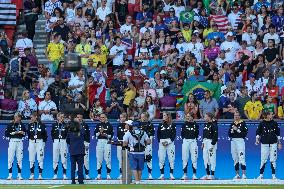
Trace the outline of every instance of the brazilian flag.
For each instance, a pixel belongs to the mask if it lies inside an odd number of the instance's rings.
[[[197,100],[202,100],[204,97],[204,93],[207,89],[208,90],[211,92],[211,96],[215,98],[217,100],[220,98],[221,94],[221,88],[222,84],[218,83],[199,82],[193,81],[188,81],[184,83],[183,89],[182,91],[184,95],[183,102],[186,103],[189,95],[191,93],[194,95]]]
[[[182,11],[180,14],[180,21],[183,23],[191,23],[193,21],[194,17],[194,12],[192,11]]]

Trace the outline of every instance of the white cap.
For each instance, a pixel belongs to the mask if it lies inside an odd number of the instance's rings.
[[[233,36],[233,33],[232,32],[228,32],[225,37],[227,38],[229,36]]]
[[[133,121],[132,120],[128,120],[124,122],[126,124],[130,126],[134,125],[133,124]]]
[[[161,70],[160,74],[166,74],[166,71],[165,70]]]
[[[144,81],[145,84],[146,82],[149,83],[151,82],[147,79],[145,80]]]

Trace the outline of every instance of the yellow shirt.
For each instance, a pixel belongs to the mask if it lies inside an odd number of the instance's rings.
[[[86,45],[79,44],[77,46],[76,44],[75,51],[75,52],[79,54],[80,55],[92,54],[91,53],[91,48],[90,44],[84,44]],[[81,62],[83,66],[84,64],[86,67],[88,60],[88,58],[81,58]]]
[[[192,33],[192,30],[188,29],[190,30],[183,30],[185,29],[181,30],[182,34],[184,38],[187,42],[190,42]]]
[[[208,34],[214,31],[212,28],[206,28],[203,32],[203,37],[205,40],[205,46],[208,46],[209,42],[207,38]]]
[[[283,108],[284,107],[280,106],[278,108],[278,116],[279,118],[283,118],[284,116]]]
[[[259,101],[255,101],[254,103],[251,101],[249,101],[245,104],[244,111],[248,111],[247,112],[249,119],[257,119],[260,117],[258,117],[260,113],[263,109],[262,103]]]
[[[97,63],[100,61],[102,65],[105,65],[107,61],[107,59],[106,54],[93,54],[89,56],[89,59],[93,59],[94,65],[93,63],[93,67],[97,67]]]
[[[109,52],[108,48],[104,45],[103,45],[100,47],[102,54],[107,55],[109,54]]]
[[[129,105],[131,100],[135,98],[136,96],[136,89],[134,90],[130,90],[126,89],[124,96],[124,99],[123,104],[125,105]]]
[[[56,61],[64,58],[64,45],[61,43],[56,43],[50,42],[52,43],[49,43],[47,48],[48,58],[52,61]]]

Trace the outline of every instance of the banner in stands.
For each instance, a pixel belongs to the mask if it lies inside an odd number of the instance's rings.
[[[217,179],[232,179],[235,175],[232,157],[231,156],[230,141],[228,134],[229,124],[220,122],[218,125],[219,127],[219,137],[217,153],[217,166],[215,175]],[[247,178],[255,178],[259,175],[260,161],[260,146],[255,146],[255,136],[257,125],[255,124],[248,124],[249,130],[246,142],[246,151],[247,173]],[[1,169],[0,174],[0,178],[6,178],[8,175],[7,163],[8,141],[4,134],[6,126],[5,124],[0,124],[1,147],[0,150],[0,165]],[[52,142],[50,134],[51,129],[50,124],[47,125],[48,131],[48,139],[45,150],[44,168],[43,177],[50,180],[53,176],[52,159]],[[174,176],[179,179],[183,176],[182,167],[182,141],[180,135],[181,123],[177,123],[177,136],[175,142],[176,150]],[[91,178],[95,178],[97,176],[96,165],[96,140],[94,134],[95,124],[90,122],[91,132],[90,157],[90,174]],[[155,136],[153,147],[153,174],[154,179],[160,177],[160,172],[158,160],[158,143]],[[205,174],[205,170],[203,162],[201,145],[203,124],[200,124],[200,134],[198,141],[199,150],[197,176],[201,177]],[[26,137],[24,140],[24,154],[22,175],[24,179],[28,179],[30,173],[29,169],[28,150],[28,141]],[[278,151],[277,170],[277,177],[284,180],[284,150]],[[112,148],[112,167],[111,178],[116,179],[119,175],[119,171],[115,145]],[[268,160],[264,176],[267,178],[271,178],[271,173],[270,164]],[[166,160],[165,177],[169,178],[169,165]],[[17,170],[15,161],[13,169],[14,173],[14,177],[15,179]],[[62,168],[59,164],[59,178],[62,178]],[[68,178],[70,178],[70,162],[68,159]],[[143,173],[143,177],[146,178],[147,174],[146,164]],[[105,167],[103,164],[103,171],[102,175],[104,179],[106,175]],[[191,165],[187,174],[191,177],[192,173]],[[284,130],[281,126],[281,136],[284,135]],[[112,123],[116,131],[117,123]],[[155,124],[155,131],[157,129],[158,124]],[[39,175],[35,174],[36,178]],[[36,173],[38,171],[36,167]],[[283,142],[283,137],[281,139]]]

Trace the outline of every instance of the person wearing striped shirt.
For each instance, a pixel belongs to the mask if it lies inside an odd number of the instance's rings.
[[[241,14],[243,14],[239,11],[238,4],[234,4],[233,6],[233,10],[232,11],[228,16],[228,20],[230,24],[234,31],[235,30],[236,30],[238,26],[238,25],[241,21]]]

